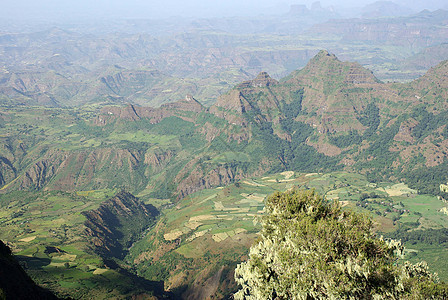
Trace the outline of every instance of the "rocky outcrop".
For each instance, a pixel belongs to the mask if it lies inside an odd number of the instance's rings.
[[[155,70],[151,71],[137,70],[121,70],[116,66],[115,69],[110,71],[118,71],[117,73],[111,74],[106,75],[100,78],[100,82],[111,92],[115,94],[123,97],[127,97],[132,95],[146,88],[155,82],[157,82],[163,76],[160,71]]]
[[[195,168],[188,174],[186,178],[181,179],[182,172],[177,176],[176,181],[180,181],[177,186],[177,190],[178,198],[182,198],[197,191],[205,189],[229,184],[237,179],[241,179],[245,177],[245,174],[236,168],[234,168],[227,166],[219,166],[205,173],[200,166],[195,166]]]
[[[38,190],[43,188],[49,181],[54,175],[58,161],[46,159],[37,162],[29,169],[25,173],[21,179],[20,189],[34,189]]]
[[[171,150],[155,149],[156,150],[151,150],[146,153],[145,156],[144,163],[150,167],[151,167],[154,172],[160,171],[168,164],[171,159],[171,158],[175,156],[175,152]]]
[[[110,199],[102,203],[98,209],[81,213],[87,218],[84,224],[86,228],[85,233],[94,251],[104,257],[113,257],[122,258],[125,254],[127,250],[143,231],[153,224],[154,220],[158,213],[157,209],[151,205],[146,205],[131,194],[126,192],[122,191]]]
[[[247,118],[247,113],[252,113],[251,119],[266,120],[270,122],[274,119],[280,109],[280,101],[283,97],[272,92],[278,86],[278,81],[272,78],[265,72],[261,72],[256,78],[242,83],[228,93],[219,97],[215,105],[210,108],[210,112],[220,118],[226,119],[231,124],[246,127],[252,120]]]
[[[15,181],[8,185],[8,189],[31,190],[47,189],[71,191],[79,189],[118,188],[130,188],[134,189],[146,186],[147,182],[145,171],[141,166],[144,164],[144,151],[139,151],[130,149],[110,148],[98,148],[91,151],[74,151],[50,150],[43,154],[43,156],[33,163],[19,175]]]
[[[237,90],[232,90],[226,94],[219,97],[215,105],[210,108],[210,113],[211,113],[220,118],[227,120],[231,124],[247,127],[247,121],[243,114],[254,109],[252,105],[244,96],[241,91]]]
[[[184,99],[174,102],[165,104],[158,108],[145,107],[137,106],[130,104],[124,107],[116,106],[109,106],[102,108],[100,115],[93,121],[97,125],[106,125],[115,121],[136,121],[145,118],[150,120],[152,124],[158,123],[164,119],[169,117],[176,116],[188,121],[192,121],[192,117],[185,113],[198,113],[207,109],[204,106],[191,96],[187,95]]]
[[[126,107],[114,106],[109,106],[102,108],[100,115],[93,121],[97,125],[105,125],[109,123],[118,119],[122,120],[131,121],[135,121],[141,119],[141,115],[145,117],[151,114],[154,110],[153,108],[145,107],[146,108],[141,107],[137,107],[129,103]]]
[[[8,159],[4,157],[0,157],[0,187],[4,185],[14,179],[16,175],[16,170]]]
[[[261,87],[267,87],[269,86],[278,84],[278,81],[270,77],[268,73],[263,71],[264,72],[260,72],[256,78],[252,80],[246,81],[242,83],[237,86],[238,89],[250,88]]]

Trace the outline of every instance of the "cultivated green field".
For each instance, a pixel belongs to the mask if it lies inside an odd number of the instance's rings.
[[[264,198],[275,191],[285,191],[291,189],[314,189],[329,200],[338,200],[345,209],[356,210],[373,218],[378,235],[388,234],[406,225],[411,230],[420,230],[435,229],[448,226],[448,216],[439,211],[446,204],[434,196],[420,195],[402,183],[370,183],[364,175],[342,172],[324,174],[312,173],[305,174],[288,171],[264,177],[244,180],[226,187],[204,190],[189,196],[170,209],[165,210],[157,226],[142,239],[134,245],[126,259],[128,263],[135,263],[139,274],[151,280],[162,279],[166,282],[165,286],[179,294],[182,290],[181,284],[198,279],[202,270],[207,269],[211,274],[227,263],[232,266],[244,258],[259,229],[259,219],[263,216]],[[448,261],[447,245],[417,246],[405,244],[413,254],[409,256],[414,262],[424,260],[428,262],[432,270],[438,272],[442,280],[448,280],[445,265],[440,261]]]
[[[145,203],[164,208],[157,224],[132,246],[129,253],[122,262],[122,266],[136,266],[137,274],[151,281],[165,281],[165,288],[179,295],[185,290],[185,284],[204,284],[213,273],[225,268],[219,280],[222,284],[232,276],[231,269],[245,257],[250,246],[257,237],[260,219],[264,214],[264,199],[273,192],[294,189],[314,189],[328,200],[338,200],[344,209],[357,210],[373,218],[378,234],[394,237],[396,230],[417,231],[447,228],[448,216],[440,210],[448,204],[434,196],[420,195],[402,183],[371,183],[362,175],[344,172],[324,173],[301,173],[288,171],[267,176],[246,179],[225,187],[204,190],[193,194],[173,205],[170,199],[151,198],[144,190],[141,195]],[[0,223],[2,227],[0,239],[8,243],[22,264],[38,283],[55,291],[58,295],[79,298],[94,297],[99,298],[105,295],[125,295],[132,292],[131,278],[106,267],[101,258],[89,250],[88,243],[82,234],[85,218],[80,212],[98,208],[101,202],[113,196],[118,191],[106,189],[74,192],[69,193],[56,191],[36,192],[14,192],[0,195]],[[447,243],[437,244],[427,244],[410,240],[405,245],[407,249],[405,258],[414,262],[425,260],[433,271],[438,272],[441,279],[448,280],[446,262],[448,258]],[[224,295],[232,291],[234,286],[225,285],[217,294]]]
[[[123,296],[132,291],[133,284],[132,279],[104,266],[103,260],[88,249],[88,242],[83,234],[85,217],[80,212],[98,208],[101,202],[114,195],[118,191],[110,190],[102,190],[100,191],[87,191],[75,193],[55,192],[17,192],[0,195],[0,222],[2,229],[0,233],[0,239],[10,246],[21,264],[38,284],[52,290],[59,296],[64,297],[106,299],[116,296]]]

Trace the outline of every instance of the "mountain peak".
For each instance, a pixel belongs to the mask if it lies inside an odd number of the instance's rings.
[[[340,84],[371,84],[379,82],[370,70],[366,69],[357,63],[347,62],[340,61],[335,55],[325,50],[320,50],[309,62],[304,68],[291,74],[291,77],[301,81],[306,80],[314,81],[319,79],[324,82],[340,82]]]
[[[257,75],[257,77],[252,80],[246,81],[237,86],[239,87],[237,88],[246,88],[263,87],[267,87],[271,85],[275,85],[278,84],[278,81],[270,77],[268,73],[263,71]]]
[[[338,58],[333,54],[326,50],[320,50],[310,61],[309,63],[311,63],[314,61],[320,61],[324,60],[331,61],[335,61],[340,62]]]

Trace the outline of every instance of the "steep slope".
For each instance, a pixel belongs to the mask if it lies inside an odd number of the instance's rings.
[[[110,199],[102,203],[98,209],[94,210],[86,211],[82,213],[87,219],[84,223],[86,227],[86,233],[94,251],[101,255],[105,259],[109,259],[113,257],[122,258],[132,243],[136,241],[141,233],[150,227],[158,213],[157,209],[151,205],[146,205],[141,202],[131,194],[126,192],[122,191]]]
[[[304,119],[308,116],[301,117],[309,124],[314,124],[321,133],[364,129],[363,125],[356,120],[357,113],[363,110],[384,87],[374,76],[372,73],[356,63],[344,62],[339,61],[336,56],[325,51],[320,51],[302,70],[292,73],[286,80],[285,84],[290,84],[302,87],[304,91],[304,98],[302,102],[302,109],[309,114],[315,113],[316,117],[312,119]]]
[[[0,299],[49,299],[58,299],[54,294],[36,285],[17,262],[12,254],[10,249],[0,240]]]
[[[263,71],[255,78],[240,84],[220,97],[215,105],[206,108],[190,95],[181,100],[157,108],[133,106],[108,106],[87,110],[38,110],[10,108],[3,112],[3,122],[9,126],[0,129],[6,142],[0,153],[3,158],[1,166],[2,192],[18,189],[84,190],[106,188],[125,188],[130,191],[162,198],[181,198],[199,190],[230,183],[244,178],[287,169],[307,171],[341,169],[379,174],[379,176],[405,178],[418,168],[444,166],[444,151],[448,150],[443,137],[447,135],[446,117],[447,63],[443,62],[419,79],[408,84],[381,83],[373,74],[356,63],[343,62],[327,51],[321,51],[303,68],[278,82]]]
[[[365,175],[344,172],[324,173],[301,173],[287,171],[280,173],[246,179],[224,187],[203,190],[180,200],[174,207],[166,209],[157,224],[140,240],[134,246],[127,257],[128,261],[132,261],[139,273],[149,279],[164,278],[166,288],[180,298],[191,299],[214,297],[220,299],[236,291],[233,270],[236,263],[246,259],[251,244],[259,238],[260,220],[264,215],[265,197],[273,192],[295,189],[315,189],[320,193],[325,194],[328,200],[339,199],[345,209],[359,211],[375,219],[375,231],[390,232],[403,227],[399,232],[417,235],[405,247],[420,250],[406,253],[406,260],[414,256],[413,263],[426,259],[432,271],[438,272],[442,280],[448,279],[448,273],[446,267],[448,254],[446,229],[432,230],[438,228],[446,228],[448,216],[440,210],[448,205],[435,196],[419,195],[403,183],[382,182],[377,184],[370,182]],[[418,244],[417,236],[425,237],[434,241],[431,245]]]
[[[448,105],[445,100],[448,99],[448,59],[440,63],[436,66],[432,67],[426,74],[415,81],[411,85],[413,90],[417,92],[415,96],[417,98],[422,102],[429,106],[432,106],[433,111],[439,110],[439,111],[448,109]]]
[[[105,237],[102,233],[115,233],[112,244],[116,246],[116,255],[120,256],[129,248],[129,244],[137,240],[140,233],[154,222],[157,211],[149,205],[145,205],[129,194],[112,190],[103,190],[73,193],[49,191],[45,192],[13,192],[0,195],[0,206],[2,213],[0,220],[2,227],[0,239],[8,243],[20,264],[37,284],[51,291],[60,298],[81,299],[121,298],[144,297],[148,299],[164,298],[164,284],[162,280],[152,281],[146,280],[134,274],[124,265],[118,265],[115,258],[109,255],[102,257],[94,251],[97,247],[94,243]],[[28,287],[11,269],[11,277],[6,276],[5,273],[11,265],[10,260],[5,263],[0,253],[0,274],[0,288],[11,293],[10,288],[20,293],[19,284],[23,284],[23,293],[28,292]],[[31,297],[7,297],[7,299],[40,299]],[[101,222],[101,216],[106,220],[115,220],[115,223]],[[10,279],[13,281],[5,289],[3,284]],[[87,232],[93,233],[94,237],[88,236]],[[92,220],[83,214],[93,216]],[[94,227],[95,223],[104,227]],[[84,225],[89,223],[91,227]]]
[[[94,252],[117,259],[124,265],[138,264],[139,273],[155,283],[160,292],[162,279],[174,294],[194,298],[226,294],[234,288],[230,265],[237,260],[255,236],[253,216],[262,212],[262,199],[280,184],[285,189],[293,188],[293,181],[305,188],[332,186],[328,196],[349,197],[351,201],[359,201],[360,188],[353,189],[345,179],[336,181],[327,177],[310,182],[323,171],[343,169],[363,174],[362,185],[372,197],[372,201],[362,201],[355,207],[372,207],[385,231],[397,227],[396,221],[402,217],[404,226],[443,228],[445,203],[435,197],[416,195],[416,191],[399,184],[392,186],[383,181],[408,181],[411,188],[448,198],[438,187],[448,181],[448,109],[446,105],[447,63],[443,62],[410,84],[382,83],[359,64],[341,61],[327,51],[321,51],[302,69],[279,81],[262,72],[256,78],[243,82],[220,97],[216,104],[207,109],[190,95],[181,100],[155,108],[134,105],[97,107],[89,106],[77,109],[6,107],[1,111],[0,137],[4,142],[0,147],[2,183],[0,203],[6,212],[5,235],[16,243],[25,256],[39,257],[32,263],[40,263],[38,271],[48,270],[57,271],[65,264],[79,276],[85,276],[77,285],[82,296],[91,282],[97,284],[99,271],[114,277],[119,271],[103,267]],[[139,239],[154,220],[155,212],[124,191],[101,205],[96,195],[123,188],[156,205],[170,209],[143,239]],[[81,247],[93,250],[90,254],[73,252]],[[397,197],[394,201],[375,200],[378,193],[382,198]],[[420,216],[406,211],[418,206]],[[128,294],[119,287],[114,294]],[[106,261],[106,266],[116,267],[112,261]],[[306,172],[294,179],[294,172]],[[47,241],[60,245],[56,250]],[[430,211],[421,201],[432,205]],[[273,176],[269,174],[292,170]],[[63,188],[71,193],[57,192]],[[61,218],[68,210],[73,213]],[[52,253],[44,253],[51,246]],[[231,188],[221,187],[234,183]]]
[[[325,36],[331,35],[335,35],[339,37],[344,41],[370,42],[373,43],[405,46],[418,51],[425,47],[433,46],[442,43],[446,43],[448,39],[446,24],[448,19],[448,11],[440,9],[435,11],[431,11],[425,10],[415,15],[404,17],[374,19],[347,19],[331,20],[325,23],[314,25],[309,31],[310,34]]]
[[[426,72],[430,68],[435,66],[441,62],[448,59],[448,43],[442,43],[438,45],[426,48],[420,52],[404,60],[401,65],[402,68],[407,68],[415,70],[420,70]]]

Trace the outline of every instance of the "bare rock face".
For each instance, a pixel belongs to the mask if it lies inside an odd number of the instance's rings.
[[[150,122],[154,124],[159,122],[168,117],[177,116],[183,119],[192,121],[192,120],[184,115],[185,112],[191,112],[198,113],[207,109],[189,94],[185,98],[176,102],[168,103],[163,105],[158,108],[144,107],[129,104],[125,107],[111,106],[103,107],[99,116],[94,121],[95,125],[103,126],[118,120],[125,121],[136,121],[145,118],[150,120]]]
[[[236,87],[241,89],[244,88],[267,87],[269,86],[278,84],[278,81],[270,77],[268,73],[266,72],[260,72],[258,76],[254,79],[249,81],[245,81]]]
[[[253,112],[259,118],[271,121],[280,109],[278,98],[272,93],[271,87],[273,89],[278,85],[278,81],[272,78],[265,72],[261,72],[256,78],[242,83],[228,93],[219,97],[215,105],[210,108],[210,112],[220,118],[224,118],[231,124],[247,127],[249,122],[244,115],[249,112]]]
[[[243,173],[230,167],[226,166],[219,166],[213,169],[206,173],[199,167],[201,166],[196,166],[188,175],[185,179],[180,179],[179,176],[175,179],[180,180],[178,187],[177,185],[178,199],[183,198],[188,195],[201,190],[205,189],[219,186],[228,185],[236,179],[240,179],[245,177]]]
[[[201,164],[198,164],[198,160],[194,160],[185,165],[185,166],[178,174],[174,180],[177,185],[177,198],[179,199],[183,198],[192,193],[205,189],[228,185],[236,181],[253,176],[259,176],[266,173],[272,166],[270,161],[264,160],[259,164],[257,169],[250,171],[245,170],[244,166],[232,165],[219,165],[213,168],[206,170],[202,168]]]
[[[131,194],[123,191],[110,199],[102,203],[98,209],[84,212],[82,213],[87,219],[84,224],[86,226],[85,233],[91,244],[93,250],[97,253],[103,256],[123,257],[128,247],[137,239],[139,235],[153,223],[155,217],[158,213],[157,209],[151,205],[146,205]]]
[[[217,103],[210,108],[210,112],[218,117],[227,120],[231,124],[247,127],[247,120],[241,115],[255,109],[252,105],[243,95],[241,91],[237,90],[232,90],[227,94],[223,95],[218,98]]]
[[[174,157],[175,156],[175,152],[170,150],[165,151],[159,150],[161,151],[149,151],[145,154],[145,158],[144,163],[149,166],[155,171],[159,171],[165,166],[169,163],[170,159]]]
[[[2,186],[14,179],[16,175],[16,171],[12,164],[7,158],[1,157],[0,158],[0,186]]]
[[[43,160],[34,164],[24,175],[22,181],[21,188],[27,188],[31,187],[34,189],[41,189],[55,173],[55,168],[54,161],[47,160]]]
[[[53,190],[62,190],[71,191],[85,188],[94,189],[103,187],[116,188],[143,186],[147,185],[147,180],[143,170],[138,169],[144,162],[144,152],[130,149],[108,148],[99,148],[92,151],[74,151],[50,150],[26,169],[22,175],[17,176],[16,180],[12,182],[8,185],[8,189],[30,190],[48,189]]]

